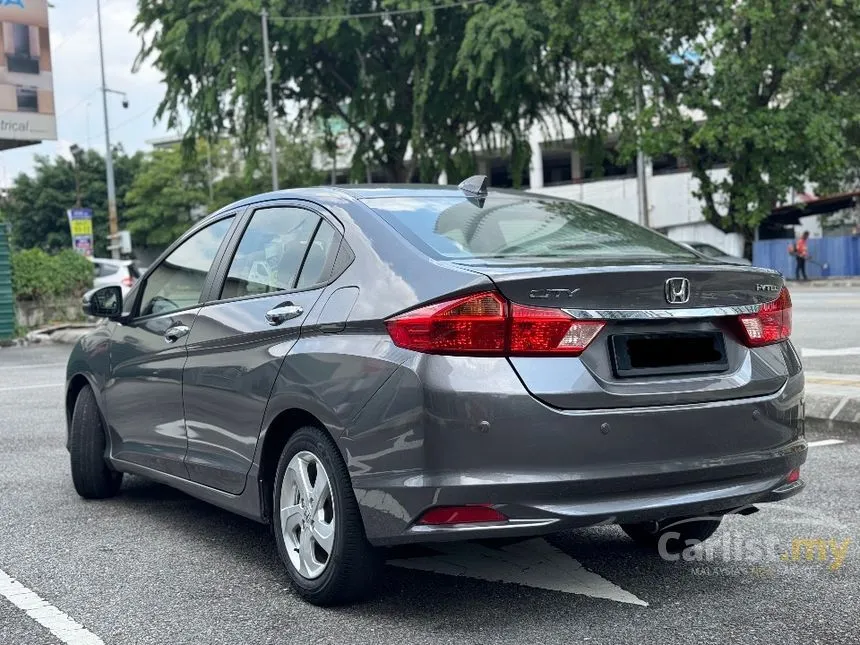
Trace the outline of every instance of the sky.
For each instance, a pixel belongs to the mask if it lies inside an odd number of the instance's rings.
[[[35,155],[67,155],[69,146],[75,143],[84,149],[88,145],[104,153],[105,145],[100,76],[96,0],[51,0],[49,13],[58,140],[0,152],[0,186],[7,187],[20,172],[32,172]],[[148,148],[146,141],[167,135],[165,124],[153,124],[156,107],[165,93],[160,73],[149,64],[144,64],[136,74],[132,72],[133,63],[140,48],[140,39],[132,30],[138,0],[102,0],[102,13],[107,87],[128,93],[129,109],[123,109],[121,96],[108,94],[108,112],[110,121],[112,146],[121,143],[128,152]]]

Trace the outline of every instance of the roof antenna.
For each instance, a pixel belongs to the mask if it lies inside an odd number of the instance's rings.
[[[465,192],[478,196],[487,196],[488,192],[488,178],[484,175],[474,175],[462,181],[458,186],[459,189]]]
[[[457,187],[466,194],[467,200],[482,209],[488,193],[488,177],[484,175],[474,175],[462,181]]]

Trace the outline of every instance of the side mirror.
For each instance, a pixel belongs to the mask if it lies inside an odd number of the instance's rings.
[[[123,311],[122,304],[122,289],[118,286],[106,286],[89,291],[84,296],[82,302],[82,309],[84,314],[88,316],[113,319],[121,316]]]

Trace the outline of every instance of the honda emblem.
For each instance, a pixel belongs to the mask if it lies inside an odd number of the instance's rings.
[[[665,297],[668,304],[685,304],[689,302],[690,298],[690,281],[686,278],[680,277],[677,277],[666,280],[665,287]]]

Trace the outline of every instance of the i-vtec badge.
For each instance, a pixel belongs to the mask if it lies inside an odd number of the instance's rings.
[[[777,285],[767,284],[756,284],[756,291],[774,292],[778,292],[781,288]]]
[[[577,288],[575,289],[534,289],[529,292],[529,298],[536,299],[553,299],[570,298],[581,289]]]

